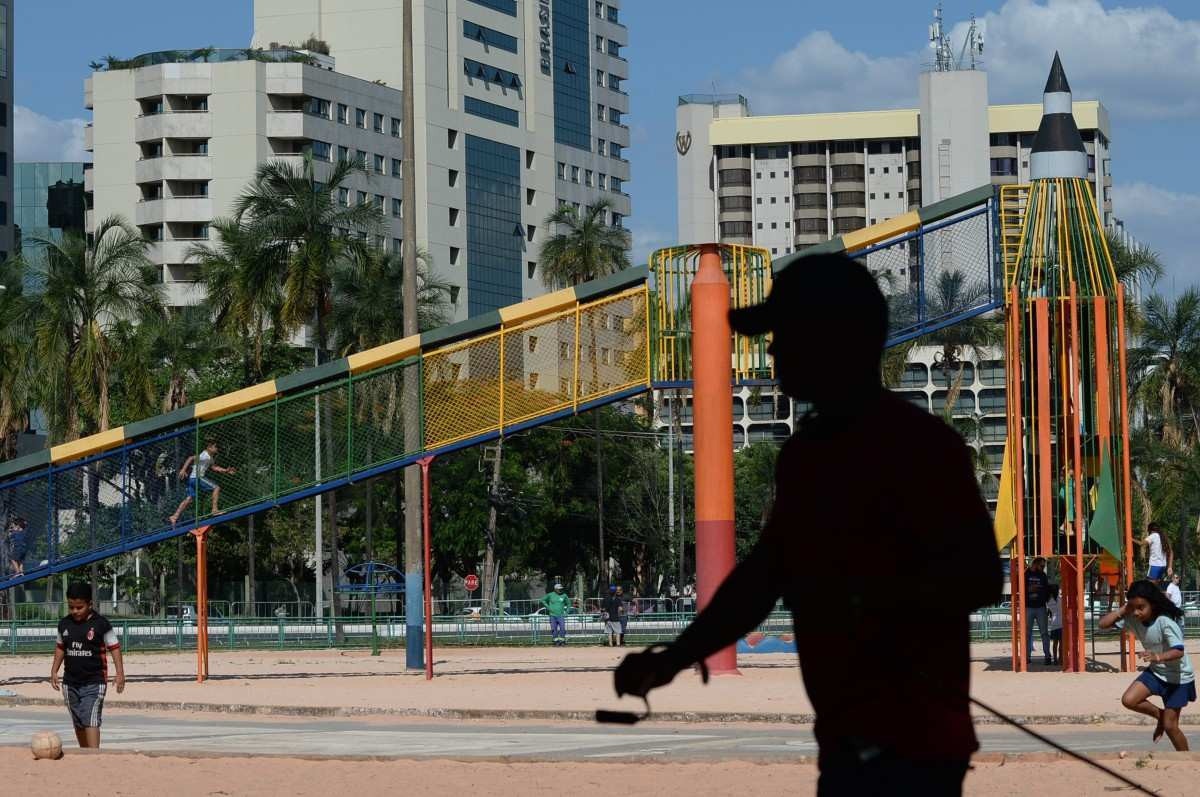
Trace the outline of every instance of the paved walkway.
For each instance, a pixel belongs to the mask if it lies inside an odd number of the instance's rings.
[[[452,723],[392,718],[326,719],[282,719],[158,712],[108,711],[102,730],[104,750],[188,754],[240,754],[306,756],[502,759],[516,761],[656,760],[674,762],[725,761],[792,761],[817,755],[817,747],[810,728],[803,726],[724,724],[655,724],[633,727],[612,727],[580,722],[494,722]],[[1039,731],[1078,751],[1092,754],[1125,751],[1169,752],[1169,743],[1151,744],[1149,728],[1130,726],[1070,726],[1043,726]],[[63,734],[71,746],[66,711],[58,708],[6,709],[0,731],[0,745],[26,745],[34,731],[49,730]],[[1048,747],[1008,726],[988,726],[978,729],[984,755],[1047,752]]]
[[[435,651],[435,680],[426,683],[421,672],[405,672],[403,650],[389,650],[377,658],[364,651],[215,651],[210,658],[211,681],[195,683],[195,654],[134,654],[127,657],[128,687],[122,696],[109,690],[110,711],[168,708],[329,716],[379,713],[479,718],[588,719],[598,707],[641,711],[641,701],[615,699],[610,672],[626,651],[599,647],[545,648],[445,648]],[[1141,719],[1122,709],[1118,699],[1133,676],[1112,671],[1115,656],[1101,649],[1096,672],[1067,674],[1046,669],[1023,674],[1008,672],[1008,645],[992,643],[975,647],[972,690],[976,697],[1023,719],[1046,723],[1109,721],[1134,724]],[[675,720],[702,719],[811,722],[811,710],[792,654],[750,654],[741,656],[742,676],[715,678],[705,687],[694,674],[685,673],[650,697],[655,716]],[[51,657],[0,657],[0,689],[17,693],[16,701],[57,703],[59,697],[46,682]],[[884,651],[879,666],[904,668],[905,662],[889,662]],[[1200,721],[1200,712],[1184,712],[1184,722]],[[1189,644],[1191,655],[1200,657],[1200,643]]]

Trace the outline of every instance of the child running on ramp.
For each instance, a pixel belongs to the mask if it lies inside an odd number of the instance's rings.
[[[172,526],[176,525],[180,517],[194,499],[198,499],[200,491],[212,492],[212,515],[217,514],[220,486],[205,477],[209,469],[216,473],[229,474],[237,473],[235,468],[217,466],[214,460],[219,450],[216,442],[209,438],[199,455],[189,456],[179,471],[179,478],[183,478],[191,468],[187,489],[187,495],[169,519]]]
[[[1155,718],[1157,723],[1152,739],[1157,742],[1165,732],[1177,751],[1188,751],[1188,742],[1179,725],[1180,712],[1187,704],[1196,700],[1195,676],[1190,660],[1185,651],[1183,634],[1178,623],[1182,613],[1151,580],[1143,579],[1131,583],[1127,593],[1127,602],[1118,610],[1105,615],[1100,621],[1101,628],[1119,627],[1132,632],[1144,648],[1139,657],[1148,666],[1127,689],[1121,698],[1123,706],[1133,711]],[[1163,708],[1159,708],[1148,700],[1152,695],[1162,698]]]

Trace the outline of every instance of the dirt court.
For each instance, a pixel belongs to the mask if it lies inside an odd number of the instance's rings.
[[[129,684],[123,696],[110,689],[105,709],[118,712],[122,704],[168,703],[217,707],[310,708],[348,713],[435,713],[440,710],[491,712],[591,712],[598,708],[641,709],[640,700],[616,700],[612,686],[612,670],[628,650],[599,647],[539,648],[446,648],[435,650],[435,679],[427,683],[421,672],[405,672],[404,651],[391,649],[374,658],[366,651],[214,651],[210,657],[211,681],[195,683],[195,653],[133,653],[126,657]],[[992,643],[973,647],[972,691],[978,698],[1020,717],[1086,719],[1103,717],[1123,723],[1140,719],[1121,708],[1119,698],[1134,676],[1113,671],[1102,655],[1098,672],[1067,674],[1039,667],[1024,675],[1008,672],[1008,645]],[[742,676],[716,678],[705,687],[695,675],[685,673],[651,697],[655,713],[693,713],[790,716],[793,721],[812,712],[792,654],[745,654],[740,657]],[[0,657],[0,686],[25,698],[58,699],[47,683],[50,655]],[[1200,711],[1184,712],[1185,723],[1200,721]],[[884,653],[880,663],[902,669],[906,662],[888,662]],[[1200,643],[1189,640],[1190,653],[1200,656]]]
[[[570,794],[582,797],[661,793],[665,784],[687,784],[680,789],[690,797],[737,795],[814,794],[817,772],[811,763],[779,764],[736,762],[680,764],[636,763],[516,763],[437,760],[325,760],[249,757],[188,758],[105,752],[93,753],[70,751],[61,761],[35,761],[24,748],[0,748],[0,767],[8,794],[149,795],[169,792],[177,797],[208,797],[212,795],[324,797],[351,789],[359,796],[405,794],[454,797],[479,794],[536,796]],[[982,797],[1030,794],[1036,784],[1058,783],[1075,795],[1110,795],[1128,788],[1077,763],[1036,756],[1029,759],[978,763],[967,778],[965,793]],[[1200,760],[1183,760],[1169,756],[1151,759],[1110,759],[1105,762],[1162,795],[1192,795],[1200,773]]]

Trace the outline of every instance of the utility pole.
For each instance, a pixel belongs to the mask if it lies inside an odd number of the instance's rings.
[[[403,273],[402,299],[403,331],[406,337],[419,333],[417,313],[417,263],[415,126],[413,0],[404,0],[402,10],[402,209],[403,236],[402,245]],[[404,472],[404,526],[405,530],[404,561],[406,608],[406,669],[424,669],[423,620],[423,571],[421,471],[418,465],[410,465]],[[405,450],[414,452],[420,449],[419,389],[417,369],[409,367],[403,375]]]
[[[484,567],[481,601],[481,609],[485,614],[492,609],[496,596],[497,566],[496,555],[497,503],[500,497],[501,469],[503,445],[503,438],[499,438],[496,445],[489,491],[489,506]],[[485,457],[491,448],[485,447]]]
[[[608,571],[608,561],[605,550],[604,537],[603,466],[601,420],[601,409],[596,407],[596,457],[597,479],[597,509],[600,569],[600,594],[606,597],[609,580]]]

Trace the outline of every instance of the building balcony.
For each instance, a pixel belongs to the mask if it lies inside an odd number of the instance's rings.
[[[826,166],[826,156],[823,152],[818,154],[797,154],[792,156],[792,163],[793,167],[815,166]]]
[[[188,281],[169,281],[164,283],[164,304],[169,307],[184,307],[200,305],[204,300],[206,293],[202,284],[198,282]]]
[[[719,157],[717,160],[717,166],[718,170],[733,169],[743,169],[747,170],[751,169],[751,158],[747,157]]]
[[[95,227],[95,211],[89,208],[85,212],[85,231],[94,231]]]
[[[816,218],[821,219],[827,218],[828,211],[826,206],[813,206],[807,207],[797,206],[794,210],[794,219]]]
[[[147,68],[134,69],[134,99],[145,99],[157,97],[165,94],[184,95],[212,95],[212,63],[163,63]]]
[[[169,198],[138,202],[135,208],[135,224],[139,226],[159,224],[166,222],[210,222],[213,217],[213,208],[211,199],[207,197],[192,197],[188,198]]]
[[[93,110],[93,79],[90,77],[84,79],[84,108],[88,110]]]
[[[866,182],[862,179],[835,179],[831,185],[831,191],[835,193],[843,191],[864,192],[866,187]]]
[[[906,152],[906,161],[911,164],[920,161],[920,148],[909,148]]]
[[[843,218],[866,217],[866,207],[859,205],[845,205],[847,206],[834,207],[832,213],[832,217],[836,219]]]
[[[92,152],[94,147],[94,128],[92,123],[87,123],[84,128],[84,150],[88,152]]]
[[[281,111],[271,111],[266,114],[265,133],[268,138],[287,139],[302,139],[311,138],[305,131],[306,120],[312,118],[300,110],[285,110]]]
[[[139,183],[156,182],[162,180],[212,180],[212,160],[207,157],[190,157],[168,156],[135,161],[135,181]]]
[[[94,181],[93,172],[94,170],[89,168],[84,170],[84,187],[85,193],[90,193],[94,192]]]
[[[196,245],[210,243],[209,239],[172,239],[152,242],[147,253],[152,262],[163,264],[180,264],[187,263],[190,259],[189,254]]]
[[[866,160],[866,155],[861,151],[854,152],[830,153],[830,163],[833,165],[860,164],[865,164]]]
[[[747,183],[743,184],[723,184],[718,188],[718,197],[737,196],[750,196],[752,193],[752,186]]]
[[[164,138],[203,139],[211,138],[212,132],[211,115],[206,111],[174,111],[136,117],[134,126],[135,140],[140,143],[160,140]]]
[[[723,222],[730,221],[742,221],[751,222],[753,219],[753,210],[727,210],[719,212],[719,221]]]

